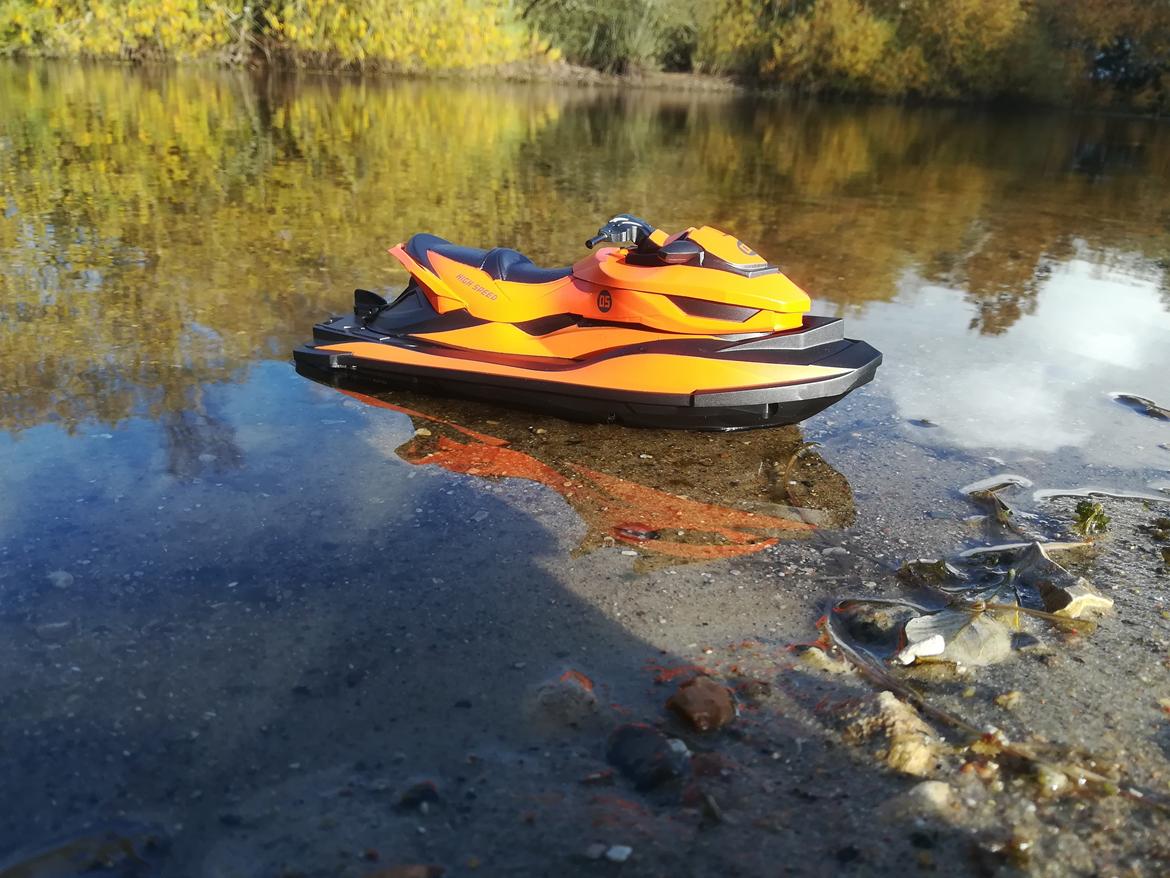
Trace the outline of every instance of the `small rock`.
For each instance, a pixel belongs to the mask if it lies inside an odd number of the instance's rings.
[[[1017,690],[1013,690],[1000,694],[995,699],[995,703],[1000,707],[1006,710],[1014,710],[1019,704],[1023,697],[1022,693]]]
[[[444,867],[432,864],[401,864],[376,870],[366,874],[363,878],[440,878],[447,872]]]
[[[415,435],[423,437],[428,437],[432,435],[432,431],[426,428],[419,428],[415,430]]]
[[[883,809],[886,816],[896,820],[919,820],[923,818],[941,820],[947,822],[954,821],[959,815],[962,808],[953,788],[943,781],[927,780],[917,784],[909,790],[891,800]]]
[[[639,791],[647,791],[686,775],[689,767],[686,757],[674,751],[667,737],[653,727],[643,724],[625,724],[614,730],[607,741],[607,761],[631,781]]]
[[[47,577],[53,587],[64,589],[71,587],[75,580],[72,574],[63,570],[56,570],[49,573]]]
[[[583,777],[580,781],[581,784],[587,786],[606,786],[614,784],[614,773],[611,768],[602,770],[591,772]]]
[[[399,798],[398,807],[404,810],[422,809],[423,807],[438,803],[441,798],[435,781],[425,780],[415,783],[406,789]]]
[[[730,690],[706,676],[699,676],[681,685],[667,702],[667,707],[686,720],[697,730],[703,732],[718,729],[728,724],[735,716],[735,709]]]
[[[54,643],[63,641],[67,639],[72,635],[74,628],[73,622],[69,621],[61,621],[38,624],[34,628],[34,632],[37,638],[45,642]]]
[[[814,646],[803,650],[798,657],[804,664],[821,671],[833,674],[844,674],[851,673],[853,669],[847,662],[833,659],[822,649]]]
[[[1046,795],[1054,797],[1058,796],[1069,789],[1071,785],[1071,781],[1065,773],[1046,763],[1040,763],[1036,765],[1035,774],[1036,780],[1042,792]]]
[[[629,859],[633,852],[633,848],[623,845],[614,845],[606,851],[605,856],[609,861],[617,863],[624,863]]]
[[[588,846],[585,851],[585,856],[591,860],[598,860],[605,856],[608,849],[607,845],[603,843],[595,843]]]
[[[599,704],[592,681],[585,675],[570,668],[555,679],[543,682],[536,689],[532,704],[534,719],[552,720],[559,724],[576,726],[599,713]]]
[[[943,760],[943,746],[932,728],[922,719],[914,708],[898,699],[892,692],[884,691],[861,708],[859,713],[844,730],[844,738],[855,743],[877,743],[877,755],[891,770],[915,776],[924,777],[934,773]]]
[[[918,784],[910,790],[911,797],[923,806],[924,810],[939,812],[946,811],[954,807],[956,803],[953,790],[948,784],[940,781],[925,781]]]

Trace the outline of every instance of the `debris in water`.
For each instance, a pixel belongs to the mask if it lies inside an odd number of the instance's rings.
[[[1075,576],[1052,559],[1041,543],[1033,543],[1022,555],[1015,568],[1016,574],[1020,581],[1037,589],[1048,612],[1072,619],[1080,619],[1089,612],[1107,610],[1113,606],[1113,600],[1101,594],[1084,578]]]
[[[914,617],[907,622],[903,631],[906,645],[895,657],[905,666],[925,658],[968,666],[985,666],[1003,661],[1011,654],[1011,631],[981,604],[949,606],[937,612]]]
[[[682,684],[667,702],[667,707],[688,721],[696,730],[703,732],[718,729],[730,723],[736,714],[730,691],[707,676],[699,676]]]
[[[1161,420],[1170,420],[1170,410],[1163,407],[1144,397],[1125,393],[1115,392],[1108,394],[1111,398],[1125,406],[1149,417]]]
[[[1073,530],[1083,537],[1087,538],[1096,534],[1104,533],[1111,519],[1106,514],[1102,505],[1087,499],[1078,502],[1075,508],[1076,519],[1072,526]]]

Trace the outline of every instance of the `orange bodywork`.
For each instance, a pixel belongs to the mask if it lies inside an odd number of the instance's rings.
[[[628,262],[629,250],[618,247],[602,247],[574,265],[570,275],[547,283],[498,281],[486,272],[435,252],[428,255],[433,270],[417,263],[400,243],[389,251],[419,283],[434,309],[442,314],[463,308],[480,319],[502,323],[520,323],[559,314],[570,314],[598,321],[635,324],[668,333],[717,334],[784,331],[799,328],[811,304],[808,295],[779,271],[748,276],[695,264],[645,265]],[[767,268],[763,258],[733,237],[708,226],[683,232],[708,253],[741,270]],[[755,313],[743,319],[722,319],[699,314],[680,306],[678,299],[729,305]],[[669,240],[660,232],[655,232],[655,242]]]
[[[353,355],[365,360],[471,373],[541,380],[571,386],[686,396],[708,389],[752,389],[819,380],[844,373],[848,369],[699,357],[662,353],[630,353],[617,358],[586,361],[564,360],[555,364],[558,368],[536,369],[471,357],[456,358],[440,352],[432,353],[401,346],[359,341],[319,345],[318,350]],[[485,325],[480,336],[496,333],[502,344],[514,328]],[[599,331],[622,333],[621,328],[598,327]]]

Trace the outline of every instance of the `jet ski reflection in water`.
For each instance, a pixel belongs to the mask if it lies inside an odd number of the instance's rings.
[[[333,386],[362,404],[407,414],[420,432],[394,451],[407,463],[438,465],[451,472],[492,479],[517,478],[543,483],[566,499],[588,526],[577,553],[620,543],[637,547],[643,559],[658,558],[667,563],[739,557],[756,553],[784,539],[808,537],[818,526],[846,527],[854,520],[853,496],[845,479],[805,445],[796,427],[732,439],[541,420],[538,427],[529,416],[471,402],[446,400],[407,391],[392,391],[334,374],[301,369],[303,375]]]
[[[389,251],[411,274],[405,290],[390,302],[370,291],[356,290],[354,312],[314,326],[314,341],[293,351],[297,365],[339,371],[421,390],[509,404],[574,420],[701,430],[734,430],[796,423],[810,417],[873,378],[882,355],[864,342],[845,338],[841,319],[809,316],[810,298],[780,271],[734,237],[706,225],[670,235],[635,217],[621,214],[608,221],[586,245],[607,244],[569,268],[540,269],[518,251],[499,247],[487,250],[458,246],[432,234],[417,234]]]

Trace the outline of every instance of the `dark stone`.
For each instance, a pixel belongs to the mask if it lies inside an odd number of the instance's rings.
[[[647,791],[669,782],[685,777],[689,768],[686,754],[673,750],[666,736],[653,727],[643,724],[627,724],[618,727],[609,737],[607,745],[607,761],[631,781],[639,791]]]
[[[402,793],[398,803],[399,808],[407,810],[417,809],[424,804],[438,804],[441,798],[437,787],[434,781],[426,780],[415,783]]]
[[[934,840],[930,834],[920,831],[915,831],[910,834],[909,839],[912,846],[918,849],[927,850],[934,848],[935,844]]]
[[[838,849],[835,853],[837,861],[843,865],[853,863],[860,859],[861,855],[861,851],[854,845],[847,845]]]

